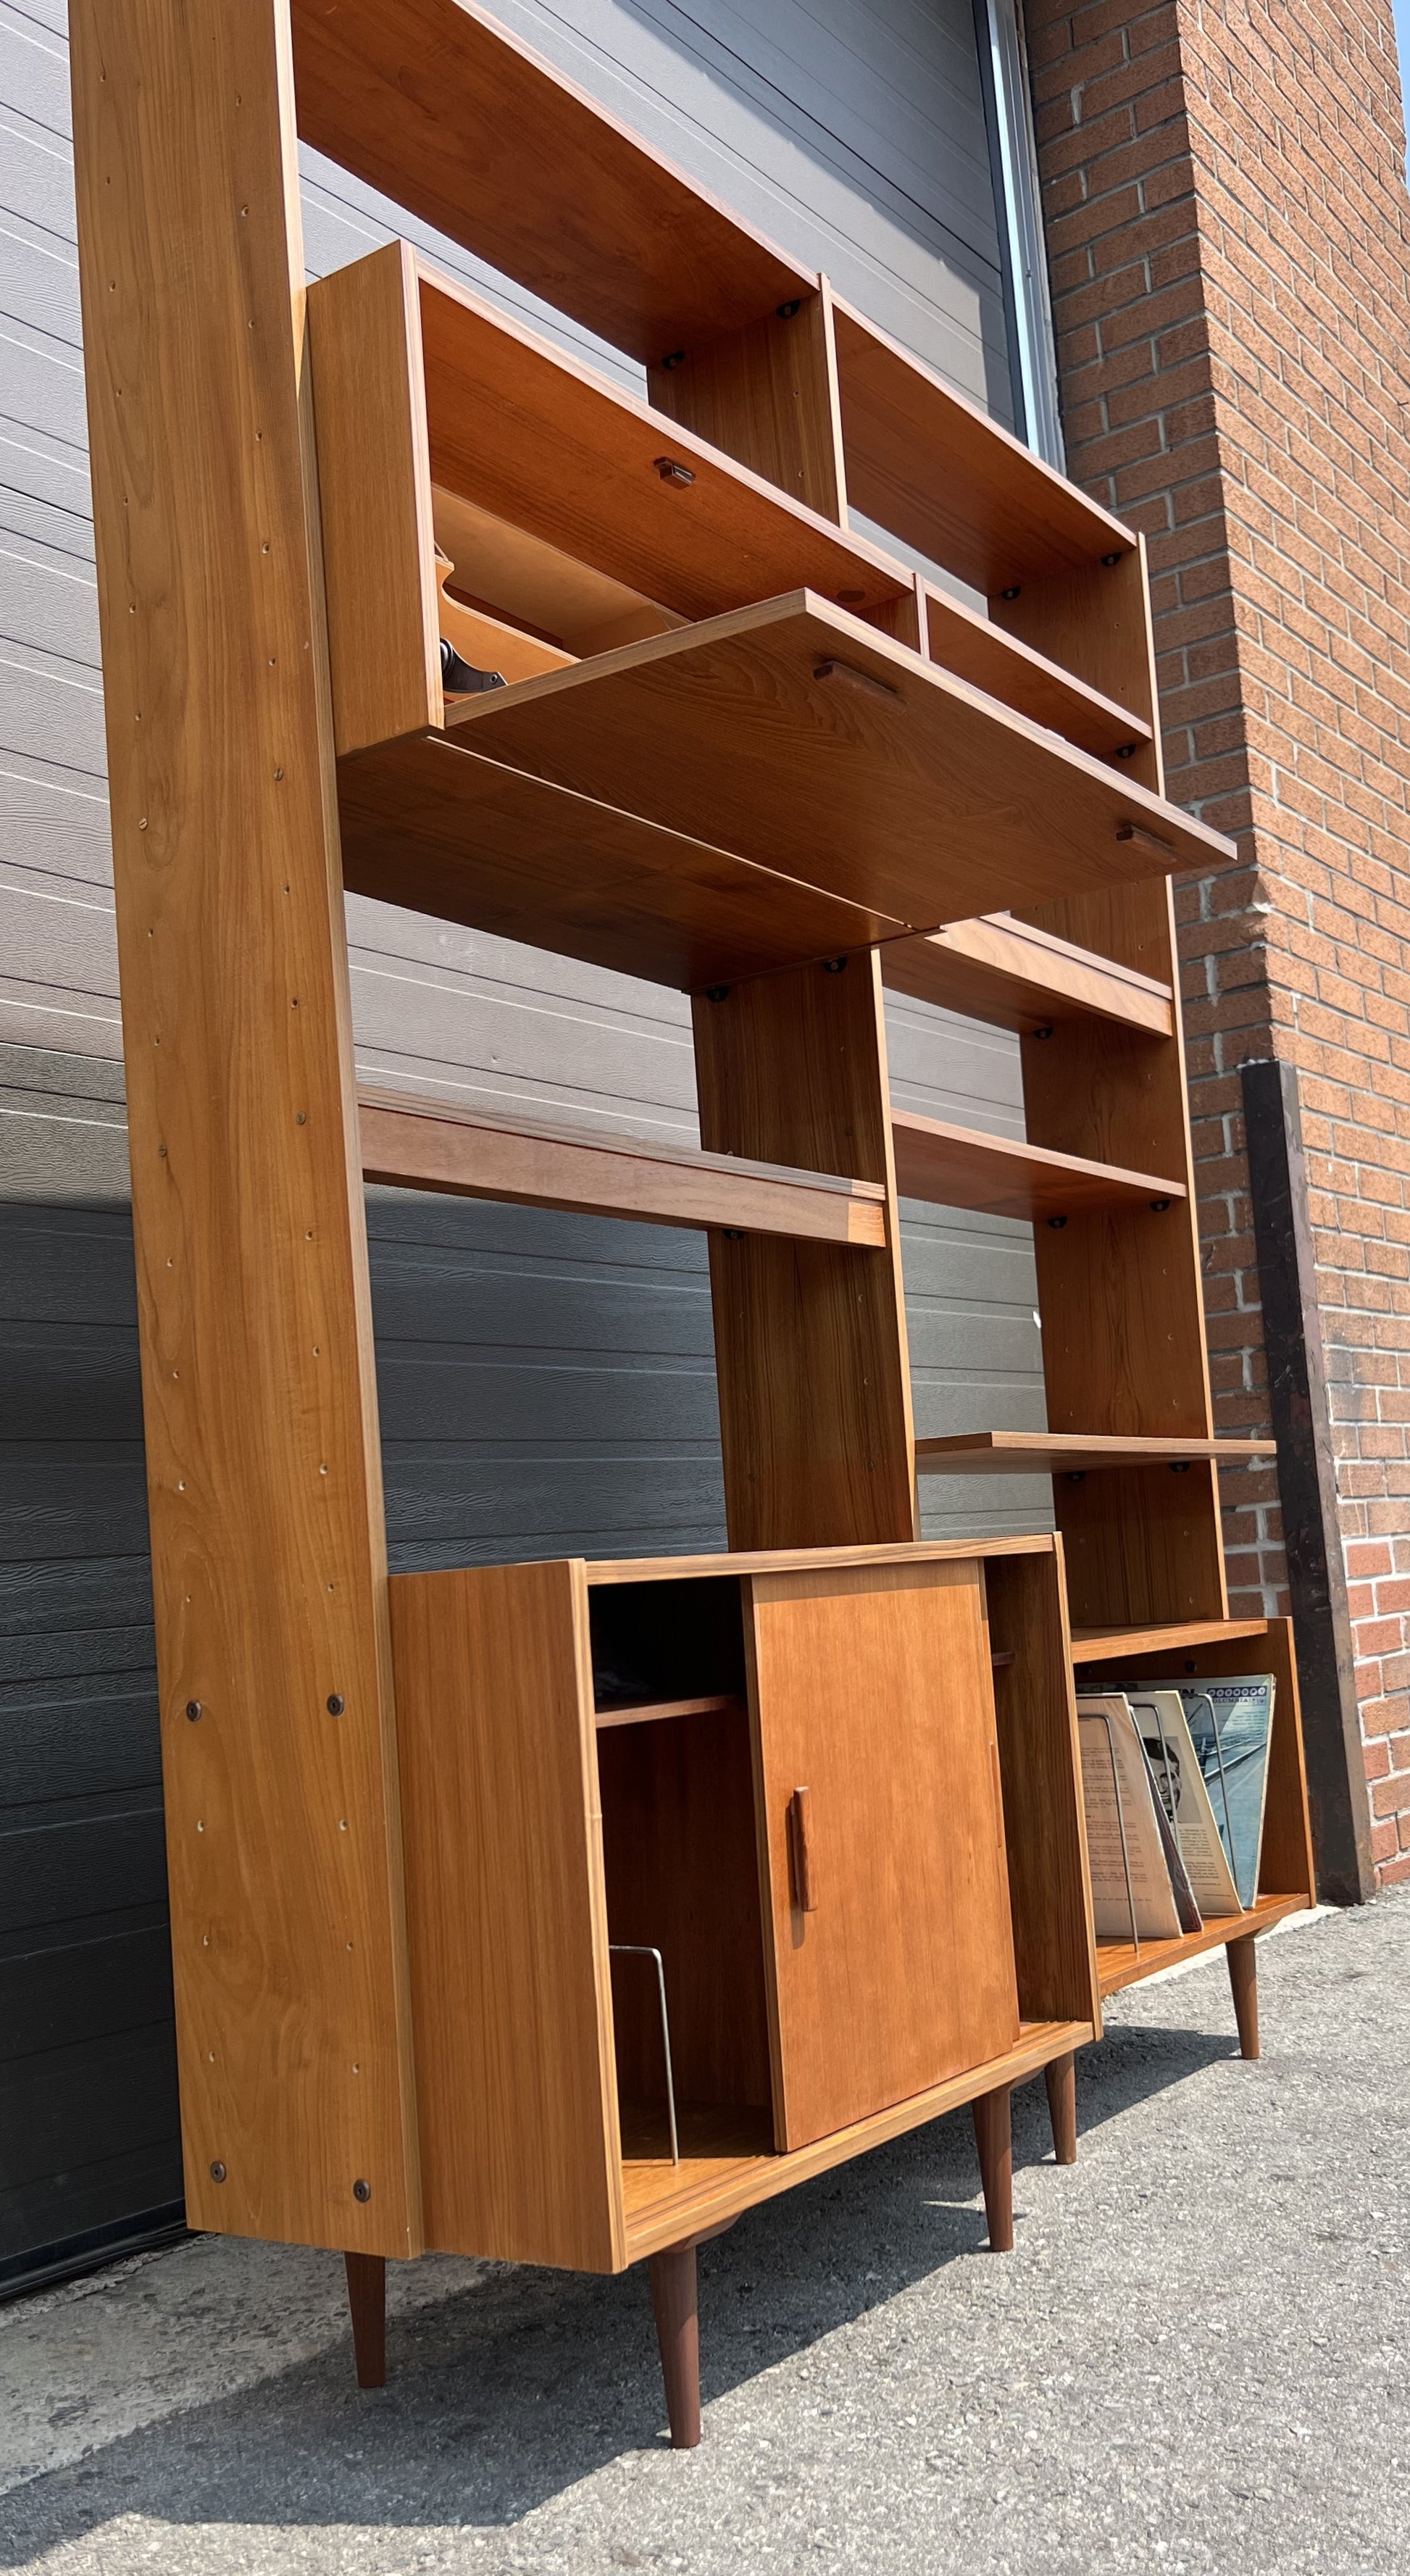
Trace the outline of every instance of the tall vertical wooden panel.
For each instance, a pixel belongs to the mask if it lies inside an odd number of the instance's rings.
[[[880,970],[874,950],[779,975],[756,978],[695,999],[693,1012],[702,1145],[714,1150],[882,1182],[887,1190],[888,1247],[874,1251],[712,1232],[710,1261],[729,1541],[737,1549],[908,1541],[915,1537],[914,1442]]]
[[[79,224],[135,1217],[188,2207],[195,2226],[398,2255],[420,2249],[379,1464],[325,659],[306,505],[300,407],[302,264],[284,0],[195,9],[178,0],[75,0],[72,65]]]

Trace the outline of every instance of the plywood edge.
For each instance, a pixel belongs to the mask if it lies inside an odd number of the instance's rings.
[[[1238,1465],[1276,1456],[1276,1443],[1262,1440],[1163,1440],[1157,1437],[1083,1436],[998,1431],[935,1437],[916,1442],[917,1470],[932,1473],[1088,1473],[1107,1468],[1142,1466],[1178,1468],[1194,1463]]]
[[[1078,1628],[1073,1631],[1072,1653],[1074,1665],[1110,1662],[1160,1654],[1184,1648],[1196,1649],[1238,1639],[1266,1636],[1269,1622],[1264,1618],[1208,1620],[1106,1628]]]
[[[692,1556],[587,1561],[586,1578],[590,1588],[610,1584],[716,1576],[747,1576],[897,1564],[969,1560],[1021,1554],[1053,1554],[1057,1543],[1053,1532],[1009,1536],[796,1549],[727,1552]]]

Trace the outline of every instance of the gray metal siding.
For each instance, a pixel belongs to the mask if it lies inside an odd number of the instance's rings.
[[[151,1614],[74,224],[64,12],[58,0],[0,1],[0,1274],[0,2261],[162,2208],[178,2195]],[[724,1535],[705,1246],[698,1236],[377,1191],[368,1206],[391,1553],[397,1567],[582,1550],[602,1554],[719,1547]],[[724,8],[579,0],[559,12],[505,5],[506,20],[1007,419],[997,257],[968,0],[771,0],[748,20]],[[680,995],[356,900],[348,909],[358,1062],[367,1077],[690,1137],[696,1132],[688,1011]],[[909,1209],[905,1245],[919,1428],[1042,1423],[1030,1242],[1021,1227]],[[908,1104],[1020,1132],[1016,1063],[1009,1043],[904,1001],[891,1010],[897,1096]],[[408,229],[458,275],[487,273],[326,163],[303,156],[307,258],[318,274]],[[992,1485],[926,1494],[929,1528],[1033,1526],[1046,1494]],[[585,350],[586,335],[499,280],[505,300]],[[595,348],[629,382],[638,371]]]

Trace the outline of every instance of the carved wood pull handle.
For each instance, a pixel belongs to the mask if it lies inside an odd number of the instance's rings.
[[[817,1910],[810,1832],[811,1790],[806,1786],[795,1789],[789,1801],[788,1814],[788,1839],[794,1902],[805,1913]]]

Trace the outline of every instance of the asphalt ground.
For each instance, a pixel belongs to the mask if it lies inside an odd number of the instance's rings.
[[[1406,2251],[1410,2228],[1410,1892],[1292,1927],[1260,1944],[1265,2059],[1238,2060],[1223,1955],[1116,2000],[1105,2041],[1079,2058],[1079,2163],[1054,2167],[1041,2080],[1015,2097],[1017,2250],[988,2254],[969,2116],[956,2115],[751,2214],[700,2256],[705,2442],[693,2455],[667,2449],[645,2273],[606,2280],[436,2260],[397,2273],[386,2390],[360,2395],[353,2382],[337,2257],[205,2238],[0,2310],[0,2565],[68,2576],[389,2575],[427,2568],[500,2576],[613,2576],[620,2569],[688,2571],[688,2576],[818,2576],[835,2569],[938,2576],[1151,2576],[1387,2576],[1410,2567],[1410,2397]]]

